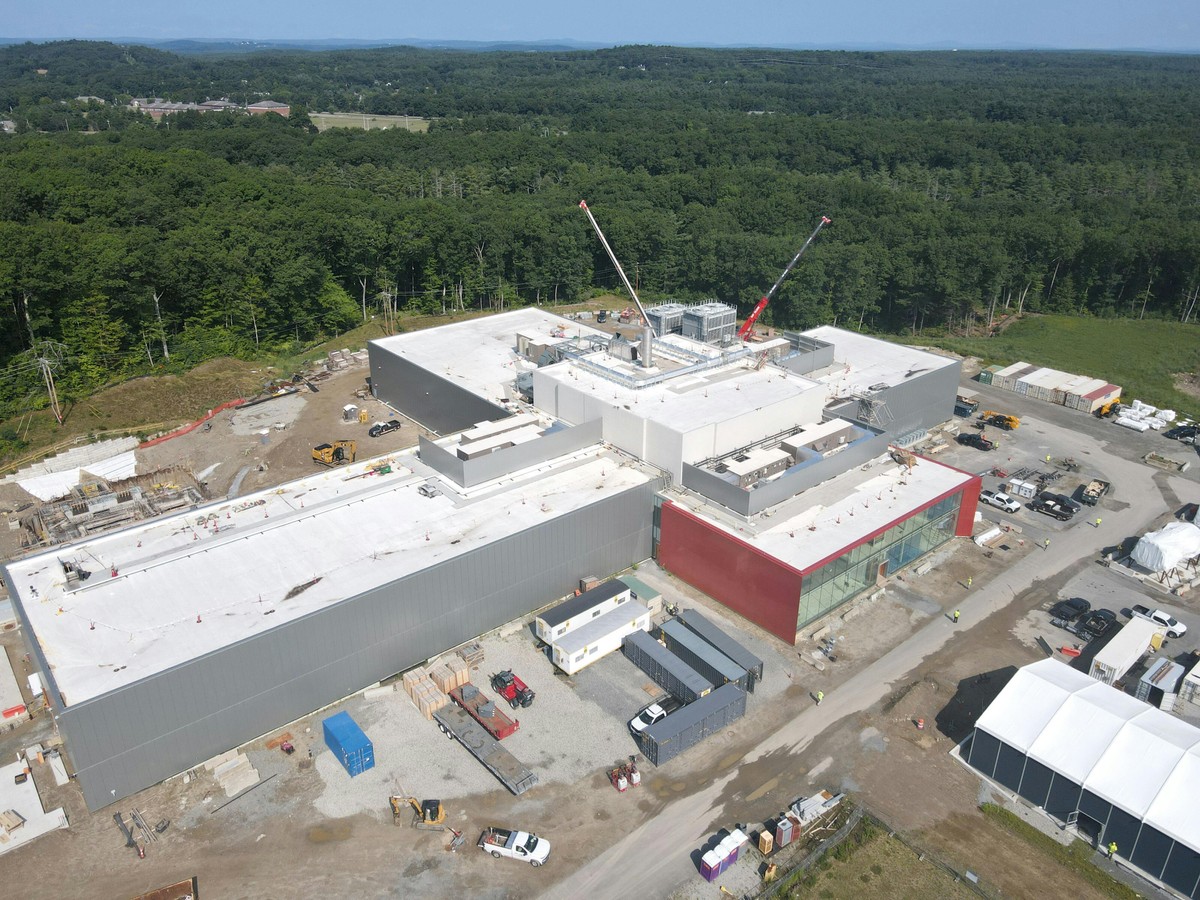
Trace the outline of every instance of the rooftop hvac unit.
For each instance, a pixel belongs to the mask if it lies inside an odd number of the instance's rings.
[[[690,307],[685,310],[682,317],[682,334],[686,337],[708,343],[727,343],[736,332],[736,311],[734,307],[718,302],[710,302]]]
[[[682,329],[683,315],[687,308],[684,304],[676,302],[669,302],[646,309],[646,315],[654,327],[657,335],[662,336],[672,333],[681,333]]]

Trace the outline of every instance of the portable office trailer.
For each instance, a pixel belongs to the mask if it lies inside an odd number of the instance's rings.
[[[690,703],[713,691],[713,684],[675,654],[665,648],[645,631],[634,631],[623,640],[623,652],[632,662],[645,672],[661,687],[674,697],[684,703]]]
[[[1147,652],[1160,646],[1164,635],[1162,626],[1148,619],[1132,618],[1120,630],[1094,657],[1089,673],[1093,678],[1110,685],[1124,676]]]
[[[659,628],[668,648],[713,684],[735,683],[745,692],[749,677],[747,671],[676,619],[670,619]]]
[[[539,638],[547,643],[553,643],[572,631],[605,614],[631,599],[631,590],[624,582],[615,579],[573,597],[535,617],[535,629]]]
[[[764,662],[725,631],[705,617],[697,610],[691,609],[681,611],[677,618],[690,630],[746,671],[748,676],[746,686],[747,692],[753,692],[758,681],[762,680],[764,672]]]
[[[644,755],[656,766],[663,764],[745,715],[746,693],[735,684],[726,684],[717,688],[706,696],[687,705],[646,729],[639,737],[639,745]]]
[[[632,598],[648,608],[652,615],[657,615],[663,611],[663,598],[661,592],[653,588],[638,578],[630,576],[623,576],[622,580],[630,588]]]
[[[651,626],[651,614],[649,609],[640,603],[631,600],[563,636],[551,645],[553,663],[568,675],[572,675],[611,652],[620,649],[625,636],[636,630],[648,631]]]
[[[326,744],[345,768],[351,777],[361,774],[374,766],[373,744],[357,724],[345,710],[323,720],[323,731]]]

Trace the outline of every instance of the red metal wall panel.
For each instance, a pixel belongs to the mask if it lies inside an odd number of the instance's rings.
[[[661,506],[658,562],[674,574],[789,644],[794,644],[802,577],[798,571],[668,501]]]
[[[981,477],[975,476],[962,490],[962,498],[955,532],[957,536],[971,537],[973,532],[974,518],[977,510],[982,482]]]

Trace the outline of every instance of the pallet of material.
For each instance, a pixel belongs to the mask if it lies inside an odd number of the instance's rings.
[[[423,680],[414,687],[412,698],[418,709],[427,720],[432,720],[433,713],[445,706],[449,701],[447,695],[432,682],[428,680]]]
[[[26,820],[20,813],[13,809],[9,809],[0,812],[0,828],[3,828],[4,834],[9,834],[24,825]]]
[[[481,645],[475,642],[458,649],[457,654],[460,658],[470,666],[475,666],[481,664],[484,659],[484,651]]]
[[[424,676],[423,670],[419,669],[413,669],[403,674],[402,679],[403,690],[411,697],[413,696],[413,689],[416,683],[420,681]]]

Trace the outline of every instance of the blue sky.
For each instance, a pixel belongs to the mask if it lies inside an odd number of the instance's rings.
[[[881,47],[1048,47],[1070,49],[1145,49],[1175,51],[1200,51],[1200,2],[1196,0],[829,0],[574,0],[342,0],[216,0],[164,3],[160,0],[0,0],[0,36],[11,38],[122,38],[399,39],[490,41],[570,40],[606,44],[641,43],[756,46]]]

